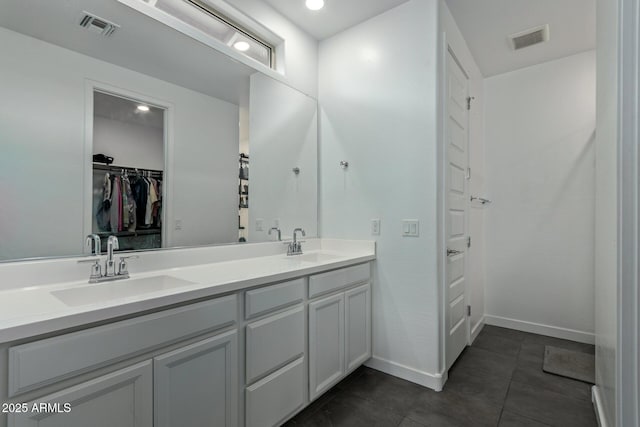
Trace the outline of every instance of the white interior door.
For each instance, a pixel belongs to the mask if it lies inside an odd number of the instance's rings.
[[[466,295],[465,270],[467,242],[466,224],[468,192],[467,180],[468,162],[468,79],[451,52],[447,52],[446,109],[445,149],[446,151],[445,202],[446,215],[445,219],[446,267],[445,277],[446,283],[445,299],[446,361],[446,369],[450,368],[467,344],[468,338],[468,318],[466,308]]]

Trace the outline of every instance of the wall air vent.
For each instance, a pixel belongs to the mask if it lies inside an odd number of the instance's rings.
[[[105,37],[111,36],[119,27],[119,25],[98,17],[87,12],[83,11],[82,17],[79,24],[80,26]]]
[[[549,39],[549,25],[545,23],[545,25],[533,28],[514,34],[513,34],[508,37],[511,45],[514,50],[518,50],[537,44],[548,41]]]

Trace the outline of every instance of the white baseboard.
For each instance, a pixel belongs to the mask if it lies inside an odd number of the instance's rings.
[[[482,330],[485,324],[485,316],[482,316],[479,320],[471,329],[471,344],[473,343],[479,334]]]
[[[589,344],[595,344],[595,334],[587,332],[553,326],[496,316],[490,315],[485,315],[485,323],[488,325],[503,327],[543,335]]]
[[[432,374],[409,367],[375,356],[374,356],[364,363],[366,366],[403,379],[429,388],[438,391],[442,391],[445,382],[447,378],[447,373],[436,374]]]
[[[600,394],[600,390],[598,386],[594,385],[592,388],[592,401],[596,417],[599,427],[608,427],[608,424],[604,415],[604,411],[602,405],[602,399]]]

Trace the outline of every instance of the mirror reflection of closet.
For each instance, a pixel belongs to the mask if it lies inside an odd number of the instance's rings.
[[[165,110],[147,103],[94,90],[93,121],[93,219],[92,231],[101,237],[104,252],[108,235],[118,236],[120,251],[158,248],[162,247],[163,192],[165,124]]]

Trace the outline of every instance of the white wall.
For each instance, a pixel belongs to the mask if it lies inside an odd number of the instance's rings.
[[[183,229],[174,233],[169,227],[169,245],[195,244],[207,239],[220,238],[230,242],[237,240],[237,193],[238,107],[234,105],[4,29],[0,29],[0,55],[3,59],[0,69],[0,139],[3,145],[0,160],[0,198],[20,203],[0,203],[0,259],[13,259],[34,256],[53,256],[80,254],[84,250],[83,205],[91,202],[91,194],[86,194],[83,182],[84,166],[91,163],[91,149],[84,153],[86,81],[90,79],[165,101],[174,107],[172,139],[176,144],[169,154],[170,162],[167,179],[172,180],[167,206],[167,223],[172,224],[175,219],[183,219]],[[210,194],[217,194],[218,202],[214,201]]]
[[[595,51],[575,55],[485,79],[486,187],[493,202],[486,211],[486,322],[494,324],[594,343],[594,205],[595,172],[594,161],[595,117]]]
[[[285,81],[293,87],[314,97],[318,97],[318,41],[307,33],[298,27],[262,0],[232,0],[231,4],[240,11],[251,17],[285,40],[284,65]]]
[[[379,369],[436,388],[441,386],[439,347],[439,312],[437,264],[437,133],[438,1],[412,0],[321,42],[319,87],[320,115],[321,235],[330,238],[375,239],[377,243],[377,260],[373,278],[373,358],[369,363]],[[416,219],[420,221],[420,237],[401,237],[401,219]],[[371,218],[381,218],[381,236],[371,236]],[[350,163],[344,171],[339,164],[343,159]],[[421,49],[415,49],[418,39]]]
[[[616,361],[618,308],[617,303],[617,222],[618,218],[617,207],[618,202],[617,193],[618,92],[618,2],[614,0],[598,0],[597,5],[597,106],[597,127],[595,148],[596,170],[595,253],[595,302],[596,362],[596,386],[603,406],[599,409],[600,415],[609,426],[616,426]]]
[[[93,154],[104,154],[114,158],[114,165],[137,167],[143,169],[164,170],[165,163],[164,154],[164,130],[160,128],[110,119],[105,117],[94,116],[93,125]]]
[[[482,197],[485,193],[484,102],[484,78],[445,2],[440,1],[440,27],[448,47],[452,49],[456,57],[469,77],[469,96],[474,97],[469,115],[468,139],[469,163],[471,170],[471,178],[469,182],[469,194]],[[485,259],[484,250],[485,242],[484,231],[485,211],[487,207],[475,203],[470,205],[468,212],[467,234],[472,238],[472,246],[467,250],[465,279],[467,284],[468,299],[467,304],[472,306],[470,323],[472,340],[480,331],[484,321],[485,305]]]
[[[282,232],[282,237],[291,237],[294,228],[304,228],[307,237],[317,237],[318,211],[317,146],[317,103],[315,99],[261,74],[257,73],[251,76],[249,127],[250,144],[249,183],[249,233],[251,242],[277,240],[277,234],[268,235],[269,228],[278,225]],[[258,230],[255,223],[262,220],[262,230]],[[292,172],[295,167],[300,169],[299,175]]]

